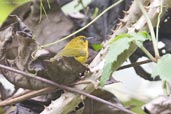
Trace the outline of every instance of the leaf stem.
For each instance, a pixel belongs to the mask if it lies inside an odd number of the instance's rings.
[[[157,18],[156,33],[156,39],[158,43],[158,38],[159,30],[160,18],[162,14],[163,10],[163,7],[162,0],[160,0],[160,11]]]
[[[153,62],[157,62],[156,59],[157,58],[154,58],[148,50],[143,46],[140,46],[142,47],[138,47],[147,55],[147,57],[153,61]]]
[[[141,2],[140,0],[136,0],[136,1],[140,8],[147,21],[147,22],[150,32],[152,38],[152,42],[155,54],[155,56],[158,60],[159,56],[160,58],[158,48],[157,42],[158,43],[155,37],[155,35],[154,31],[153,26],[150,19],[147,14],[147,13],[144,8],[144,7]]]
[[[171,91],[171,87],[169,82],[165,80],[163,80],[162,83],[163,91],[165,95],[170,95]]]
[[[166,95],[168,95],[167,90],[167,82],[168,81],[164,80],[162,82],[163,93]]]

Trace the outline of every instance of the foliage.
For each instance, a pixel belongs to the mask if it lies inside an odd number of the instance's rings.
[[[11,12],[19,6],[31,0],[15,0],[11,1],[5,0],[0,0],[0,15],[1,13],[0,18],[0,24],[2,24]]]
[[[105,58],[105,61],[103,70],[102,75],[100,81],[101,86],[104,86],[105,82],[109,79],[113,72],[118,69],[123,62],[127,60],[137,48],[138,47],[142,46],[144,41],[149,39],[149,37],[148,33],[143,31],[144,32],[132,33],[122,34],[118,35],[115,39],[109,42],[109,49],[107,54]]]
[[[152,72],[152,77],[156,78],[154,77],[159,76],[161,76],[159,77],[163,80],[167,80],[165,81],[171,82],[171,70],[169,70],[171,65],[171,54],[168,54],[164,55],[159,59]]]
[[[141,101],[137,99],[132,99],[128,101],[123,103],[125,106],[131,106],[131,110],[136,113],[141,114],[145,114],[142,110],[141,108],[144,104],[146,102]]]
[[[136,33],[131,33],[121,34],[119,35],[114,39],[108,43],[109,49],[107,54],[105,58],[105,61],[102,75],[101,80],[101,86],[102,84],[102,87],[116,69],[117,70],[121,65],[137,48],[138,47],[143,47],[143,43],[145,40],[149,40],[149,35],[145,32],[140,32]],[[153,77],[155,77],[158,75],[162,76],[161,77],[161,79],[165,80],[170,81],[170,79],[169,77],[171,73],[171,71],[168,69],[171,64],[171,58],[170,54],[166,54],[159,59],[152,73]],[[5,18],[18,6],[14,6],[16,7],[12,10],[11,9],[9,10],[3,9],[1,10],[2,7],[0,7],[0,15],[1,14],[3,14],[1,11],[9,11],[8,13],[4,12],[5,16],[1,15],[4,19],[4,16]],[[41,17],[43,10],[46,16],[47,16],[46,12],[43,5],[42,0],[41,1],[40,15],[40,19],[41,21]],[[103,47],[99,44],[96,44],[92,46],[97,51],[101,49]],[[93,18],[95,18],[99,12],[98,9],[95,9],[93,16]],[[1,0],[0,1],[0,2],[3,1],[7,2],[9,1]],[[1,16],[0,18],[0,24],[1,22]],[[29,0],[23,0],[22,1],[27,1]],[[6,8],[11,8],[7,6]],[[56,43],[52,43],[50,44],[54,44]],[[157,47],[156,45],[156,47],[154,46],[156,49]],[[92,23],[88,24],[91,25]],[[13,1],[17,1],[17,0],[15,0]],[[155,41],[154,39],[153,43]],[[47,45],[43,46],[46,47],[46,46]],[[21,0],[18,0],[19,1],[21,1]],[[50,9],[50,4],[49,7]],[[84,29],[79,29],[82,30]],[[137,102],[136,105],[138,104]],[[87,25],[86,27],[88,27]],[[153,28],[152,26],[151,28]],[[128,104],[130,104],[129,102]],[[3,23],[3,20],[2,21]],[[76,35],[76,32],[75,33]]]
[[[93,49],[97,51],[101,50],[103,46],[101,45],[103,44],[93,44],[91,45]]]

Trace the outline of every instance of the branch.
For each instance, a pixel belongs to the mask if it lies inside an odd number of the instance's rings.
[[[139,65],[145,64],[153,61],[150,60],[144,60],[146,61],[137,62],[126,65],[122,66],[116,70],[120,70],[132,67],[141,66]]]
[[[92,99],[114,107],[115,108],[117,108],[130,114],[135,114],[125,108],[121,106],[116,105],[100,98],[89,94],[83,91],[79,90],[75,88],[67,87],[69,86],[62,85],[46,79],[45,78],[41,78],[41,76],[36,76],[32,74],[21,71],[7,66],[0,64],[0,68],[8,70],[22,75],[30,79],[30,78],[33,79],[41,81],[46,83],[52,86],[54,86],[62,89],[67,90],[71,92],[74,92],[72,93],[71,94],[72,94],[75,96],[75,94],[73,94],[73,93],[77,93],[78,93]],[[10,102],[13,103],[20,100],[21,101],[27,97],[28,99],[31,95],[32,97],[34,93],[35,94],[40,95],[37,93],[41,92],[48,91],[46,90],[50,88],[45,88],[40,90],[38,91],[40,92],[33,91],[35,92],[29,93],[31,94],[21,96],[21,98],[19,99],[14,99],[14,100],[12,99],[6,102],[1,102],[2,107],[3,106],[8,103]],[[88,84],[92,86],[90,87],[93,88],[92,85],[93,84]],[[64,98],[65,101],[66,97],[66,95]],[[52,90],[55,88],[51,88]],[[80,96],[78,95],[76,95],[76,96]],[[71,98],[73,97],[68,97]],[[81,96],[80,99],[81,101]],[[44,108],[47,109],[49,108]]]
[[[56,88],[52,87],[46,87],[48,88],[39,89],[41,90],[31,91],[19,96],[9,98],[5,100],[0,102],[0,107],[13,104],[23,101],[27,99],[29,99],[40,95],[45,94],[52,91],[56,90]]]
[[[122,2],[124,1],[122,0],[118,0],[118,1],[107,8],[96,17],[91,21],[83,27],[80,29],[72,33],[65,37],[60,39],[60,40],[55,41],[51,43],[50,43],[40,46],[41,48],[45,48],[56,44],[67,39],[76,34],[84,30],[90,26],[95,22],[97,21],[95,20],[97,20],[102,16],[108,11],[112,9],[112,8],[116,6]],[[40,49],[39,47],[36,51]]]
[[[117,35],[123,33],[129,32],[137,30],[144,30],[148,31],[147,26],[145,19],[136,3],[136,1],[134,1],[129,10],[124,14],[126,15],[124,19],[121,19],[121,23],[120,24],[119,23],[117,28],[111,36],[111,40]],[[76,95],[72,93],[64,93],[60,98],[56,100],[46,108],[45,109],[41,114],[65,114],[73,110],[82,100],[80,95]],[[108,47],[106,44],[104,47],[95,58],[91,64],[89,66],[90,71],[91,69],[92,74],[85,79],[87,79],[96,81],[101,75],[103,69],[104,63],[104,56],[106,55],[108,48]],[[158,12],[157,11],[158,7],[149,7],[149,8],[147,11],[148,15],[152,22],[155,22],[157,17]],[[90,93],[96,89],[90,84],[86,84],[88,85],[83,84],[83,85],[76,86],[76,88],[80,88],[79,89],[84,91]],[[164,8],[163,13],[167,11],[165,10],[168,9],[171,3],[171,1],[169,0],[162,0],[163,3],[165,7]],[[150,2],[150,0],[142,0],[144,4],[144,5],[148,5]],[[152,6],[153,5],[155,4],[156,0],[151,1]],[[62,104],[60,103],[63,102]]]

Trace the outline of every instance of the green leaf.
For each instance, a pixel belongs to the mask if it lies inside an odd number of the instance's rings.
[[[145,31],[141,31],[137,33],[133,32],[135,33],[130,33],[132,37],[135,41],[139,41],[143,42],[147,40],[150,40],[151,38],[149,34]]]
[[[132,105],[133,105],[135,106],[131,108],[131,111],[135,112],[137,114],[147,114],[145,113],[144,112],[141,108],[146,102],[144,100],[140,99],[135,99],[133,98],[125,102],[123,102],[124,106],[128,107]]]
[[[118,35],[118,36],[109,42],[110,46],[107,54],[105,58],[105,61],[103,70],[102,75],[100,81],[101,86],[103,86],[105,83],[110,77],[114,71],[118,69],[123,62],[127,60],[126,59],[137,49],[137,45],[139,47],[143,46],[143,42],[150,39],[150,37],[148,33],[144,31],[143,31],[136,33],[137,32],[131,33],[127,33]]]
[[[93,44],[91,45],[94,50],[97,51],[101,50],[103,48],[102,44]]]
[[[143,42],[147,40],[150,40],[151,38],[149,34],[145,31],[141,31],[137,33],[131,33],[132,37],[134,40],[137,46],[141,48],[143,46]]]
[[[133,37],[129,34],[127,33],[123,33],[125,34],[120,34],[110,41],[108,44],[110,44],[120,39]]]
[[[25,3],[31,1],[29,0],[11,0],[13,1],[5,0],[0,0],[0,24],[2,24],[11,12],[17,8],[19,6]]]
[[[123,38],[125,39],[121,39],[114,42],[110,45],[108,52],[105,58],[105,61],[103,70],[102,75],[100,79],[100,85],[103,86],[104,86],[105,82],[109,79],[113,72],[114,71],[118,69],[122,63],[126,61],[129,56],[136,50],[137,46],[133,43],[132,44],[132,40],[129,38]]]
[[[117,40],[125,38],[131,38],[135,40],[136,43],[138,41],[143,42],[147,40],[150,40],[151,38],[149,34],[147,34],[149,33],[145,31],[141,31],[139,32],[135,33],[137,32],[129,33],[127,33],[121,34],[117,36],[108,43],[111,44],[111,43],[116,41]]]
[[[148,32],[144,31],[141,31],[136,34],[143,36],[146,40],[147,39],[151,40],[151,37]],[[144,41],[144,40],[143,39],[143,41]]]
[[[158,61],[152,72],[152,77],[155,78],[156,76],[160,76],[160,77],[162,80],[171,81],[171,69],[170,71],[171,65],[171,54],[165,54],[167,55],[163,55]]]
[[[100,8],[96,7],[93,14],[92,18],[94,19],[98,14],[99,13],[99,9]]]

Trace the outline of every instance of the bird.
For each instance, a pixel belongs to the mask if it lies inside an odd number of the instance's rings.
[[[66,57],[73,57],[78,61],[81,63],[85,63],[87,61],[88,57],[88,39],[92,37],[78,36],[74,38],[67,44],[66,45],[62,50],[58,52],[56,56],[53,58],[65,56]]]

